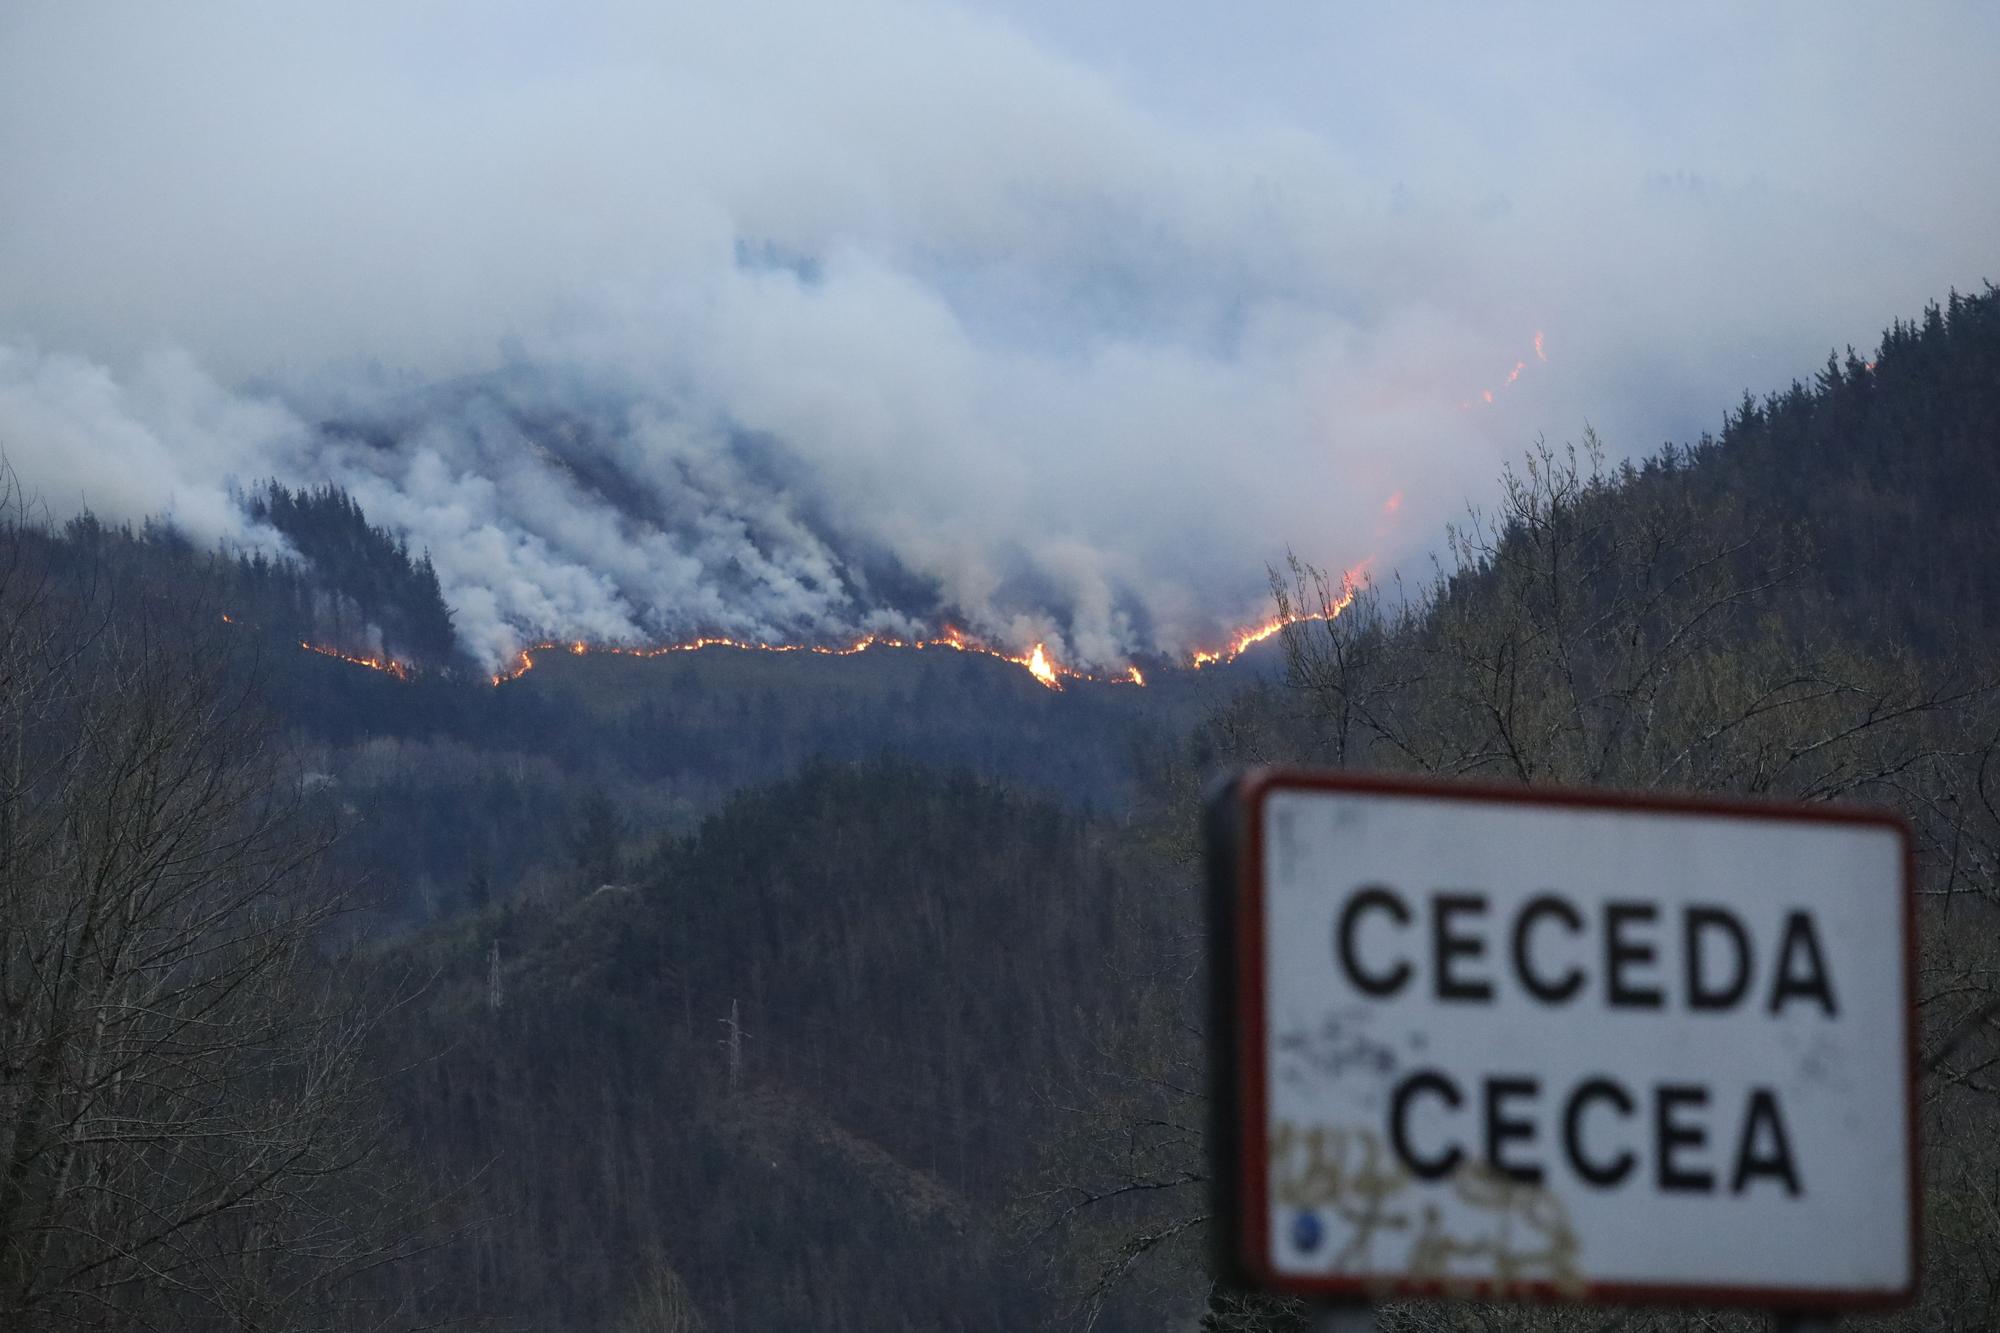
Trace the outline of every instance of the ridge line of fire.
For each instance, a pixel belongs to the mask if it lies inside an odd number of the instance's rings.
[[[940,648],[989,656],[1021,667],[1048,689],[1061,691],[1064,680],[1145,686],[1145,677],[1136,665],[1114,675],[1101,675],[1063,665],[1048,655],[1045,642],[1038,642],[1028,653],[1012,654],[977,640],[951,625],[936,637],[905,639],[889,635],[866,635],[847,645],[759,642],[720,636],[702,636],[682,642],[652,646],[592,645],[583,641],[543,641],[517,650],[513,667],[488,678],[496,688],[534,669],[533,654],[560,651],[574,655],[603,654],[647,658],[720,647],[768,653],[799,653],[837,657],[855,656],[875,648],[917,650]],[[1319,611],[1278,616],[1236,632],[1222,648],[1192,651],[1187,660],[1191,670],[1230,662],[1247,649],[1276,635],[1289,625],[1336,618],[1351,605],[1358,591],[1357,574],[1366,564],[1342,575],[1340,597]],[[416,675],[414,666],[391,657],[355,655],[329,646],[300,640],[299,648],[408,681]],[[241,623],[224,613],[224,623]]]
[[[1065,680],[1144,686],[1146,682],[1140,667],[1130,665],[1115,675],[1101,675],[1063,665],[1048,654],[1045,642],[1038,642],[1027,653],[1015,654],[985,643],[948,624],[937,637],[908,639],[872,633],[845,645],[748,641],[722,636],[703,636],[682,642],[652,646],[592,645],[583,641],[542,641],[517,650],[510,668],[489,676],[496,688],[534,669],[534,654],[561,651],[647,657],[719,647],[771,653],[802,653],[838,657],[853,656],[874,648],[925,650],[933,647],[983,654],[1024,668],[1043,686],[1060,692]],[[1358,580],[1373,558],[1343,573],[1338,597],[1317,612],[1280,615],[1234,633],[1221,648],[1192,650],[1185,662],[1193,670],[1230,662],[1254,645],[1272,637],[1291,624],[1335,619],[1352,604],[1358,590]],[[417,674],[413,665],[390,657],[362,656],[302,640],[300,648],[409,681]],[[1512,386],[1530,365],[1524,357],[1516,361],[1503,386]],[[1535,331],[1532,342],[1535,359],[1548,362],[1542,330]],[[1396,491],[1384,507],[1392,515],[1401,504],[1402,491]],[[1479,395],[1486,404],[1495,400],[1489,388]],[[229,614],[222,615],[224,622],[237,623]]]

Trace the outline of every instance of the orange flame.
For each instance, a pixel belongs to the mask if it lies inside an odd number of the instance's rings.
[[[1518,359],[1503,381],[1503,388],[1512,386],[1519,380],[1530,363]],[[1543,331],[1537,330],[1533,338],[1533,349],[1537,360],[1544,363],[1548,362]],[[1496,401],[1494,391],[1490,389],[1481,389],[1478,400],[1487,405],[1491,405]],[[1461,401],[1459,406],[1461,411],[1470,410],[1471,400]]]
[[[348,654],[332,647],[301,641],[300,648],[369,669],[383,672],[399,680],[408,681],[412,675],[411,666],[393,659],[370,656],[365,657]]]
[[[516,679],[533,669],[533,662],[527,650],[523,650],[517,653],[517,663],[513,669],[491,676],[491,682],[496,687],[510,680]],[[540,645],[544,647],[549,647],[554,645]]]
[[[956,627],[946,625],[935,638],[904,639],[888,635],[868,634],[847,645],[787,643],[741,640],[725,636],[702,636],[687,641],[647,647],[612,645],[593,646],[580,641],[565,643],[541,642],[519,651],[511,668],[490,677],[495,686],[520,678],[535,667],[533,654],[561,649],[573,655],[596,653],[644,658],[715,648],[778,654],[805,653],[818,656],[849,657],[877,648],[914,650],[939,649],[988,655],[1025,668],[1046,687],[1060,691],[1062,678],[1098,681],[1103,678],[1060,664],[1049,655],[1045,644],[1039,642],[1029,654],[1010,654],[977,641]]]
[[[1044,644],[1037,642],[1025,665],[1031,674],[1048,688],[1061,689],[1056,670],[1047,657]]]
[[[849,657],[877,648],[918,651],[940,649],[990,656],[1023,668],[1048,690],[1061,691],[1065,679],[1146,687],[1146,677],[1137,665],[1128,665],[1116,675],[1098,675],[1062,664],[1050,655],[1045,642],[1037,642],[1027,654],[1012,654],[979,641],[957,627],[946,624],[935,637],[904,639],[890,635],[870,634],[843,645],[750,641],[721,636],[703,636],[681,642],[645,647],[590,644],[581,640],[540,642],[517,651],[510,666],[488,677],[495,687],[522,677],[535,668],[535,653],[562,650],[576,656],[596,653],[645,658],[717,648],[768,653],[806,653],[819,656]],[[1367,561],[1343,573],[1339,597],[1320,611],[1278,617],[1238,631],[1221,648],[1193,651],[1188,662],[1195,669],[1230,661],[1294,623],[1334,619],[1353,603]],[[413,665],[388,657],[355,655],[329,646],[300,640],[301,649],[408,681],[416,674]],[[1403,501],[1399,490],[1385,503],[1384,512],[1393,514]],[[225,623],[239,623],[224,613]]]
[[[1359,590],[1359,582],[1369,562],[1365,562],[1343,573],[1339,596],[1319,611],[1294,613],[1272,618],[1258,625],[1241,630],[1223,647],[1211,650],[1198,650],[1190,655],[1190,665],[1198,670],[1214,664],[1227,664],[1249,648],[1278,634],[1293,624],[1336,619],[1353,604]]]
[[[406,681],[413,679],[415,669],[413,665],[388,657],[353,655],[332,647],[300,640],[301,649],[387,674],[399,680]],[[223,623],[234,626],[242,623],[229,613],[220,613],[220,618]]]

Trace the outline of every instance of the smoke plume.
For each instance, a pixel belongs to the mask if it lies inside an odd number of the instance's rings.
[[[1290,549],[1330,567],[1405,564],[1537,434],[1563,439],[1589,420],[1626,453],[1709,428],[1746,385],[1772,388],[1946,288],[1981,278],[2000,173],[1971,137],[1994,111],[1990,20],[1972,14],[1818,15],[1807,25],[1700,6],[1611,26],[1586,5],[1520,22],[1471,9],[1447,31],[1403,11],[1325,20],[1284,6],[1233,36],[1048,11],[758,0],[727,6],[354,3],[335,6],[12,7],[0,31],[0,448],[57,513],[169,514],[193,536],[281,550],[229,499],[233,485],[335,481],[433,558],[469,647],[489,665],[543,636],[637,643],[704,633],[791,640],[958,626],[1015,651],[1042,640],[1064,661],[1105,667],[1214,644],[1262,612],[1265,567]]]

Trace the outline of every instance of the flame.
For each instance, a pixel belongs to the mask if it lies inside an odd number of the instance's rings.
[[[1525,359],[1519,359],[1506,376],[1502,388],[1513,386],[1520,378],[1529,365]],[[1548,362],[1543,331],[1537,330],[1533,337],[1533,350],[1537,360],[1544,363]],[[1479,399],[1483,404],[1490,405],[1496,401],[1494,391],[1490,388],[1480,390]],[[1459,406],[1461,411],[1470,410],[1471,400],[1461,401]]]
[[[491,682],[496,687],[510,680],[516,679],[533,669],[533,661],[528,651],[523,650],[517,653],[516,665],[510,670],[491,676]],[[541,645],[545,647],[554,645]]]
[[[1390,495],[1384,503],[1382,509],[1383,515],[1393,515],[1399,511],[1404,499],[1404,491],[1398,490]]]
[[[399,680],[407,681],[413,676],[410,665],[393,659],[373,656],[362,657],[346,653],[332,647],[301,641],[300,648],[356,665],[383,672]]]
[[[565,651],[571,655],[602,654],[647,658],[719,648],[778,654],[798,653],[845,658],[875,649],[920,651],[938,649],[989,656],[1022,667],[1047,689],[1060,692],[1066,679],[1146,687],[1147,679],[1138,665],[1128,665],[1115,675],[1098,675],[1062,664],[1049,653],[1046,642],[1037,642],[1027,654],[1012,654],[981,641],[957,627],[946,624],[935,637],[906,639],[884,634],[867,634],[845,645],[751,641],[722,636],[701,636],[686,641],[652,646],[594,645],[582,640],[540,642],[518,650],[508,667],[488,677],[494,687],[520,678],[535,668],[537,652]],[[1193,651],[1188,662],[1195,669],[1229,661],[1295,623],[1334,619],[1353,603],[1368,560],[1342,574],[1340,596],[1320,611],[1278,617],[1237,631],[1221,648]],[[301,649],[408,681],[414,678],[415,667],[391,657],[355,655],[330,646],[301,640]],[[1393,514],[1402,504],[1403,493],[1397,490],[1384,504],[1384,513]],[[238,624],[233,617],[223,614],[225,623]]]
[[[1360,581],[1370,561],[1365,561],[1342,574],[1339,596],[1319,611],[1298,613],[1274,617],[1258,625],[1241,630],[1221,648],[1210,650],[1198,650],[1190,655],[1190,665],[1198,670],[1214,664],[1227,664],[1249,648],[1274,636],[1293,624],[1334,620],[1352,605],[1359,591]]]
[[[1025,665],[1030,673],[1047,687],[1054,689],[1061,689],[1056,670],[1046,655],[1044,644],[1037,642]]]
[[[777,654],[804,653],[818,656],[849,657],[877,648],[908,650],[943,649],[991,656],[1024,668],[1048,688],[1060,690],[1063,678],[1097,681],[1104,679],[1059,663],[1049,655],[1045,643],[1038,643],[1029,654],[1010,654],[974,639],[956,626],[945,625],[936,637],[905,639],[889,635],[869,634],[844,645],[751,641],[722,636],[703,636],[681,642],[645,647],[588,644],[582,641],[537,643],[519,651],[511,667],[489,678],[497,686],[519,678],[535,667],[534,653],[562,650],[576,656],[591,653],[645,658],[717,648]],[[1120,681],[1131,680],[1136,672],[1115,678]]]
[[[308,641],[300,641],[299,645],[301,649],[390,675],[396,679],[406,682],[414,678],[415,670],[413,665],[390,657],[353,655],[327,645],[316,644]],[[224,612],[219,614],[222,622],[234,626],[243,623],[229,613]]]

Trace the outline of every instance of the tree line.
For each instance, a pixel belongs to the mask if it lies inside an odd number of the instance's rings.
[[[1921,1304],[1889,1327],[1986,1327],[1999,1317],[2000,1145],[2000,953],[2000,678],[1993,526],[1976,519],[2000,494],[1991,397],[2000,378],[2000,293],[1991,288],[1890,330],[1874,363],[1833,358],[1816,383],[1737,408],[1719,437],[1614,468],[1590,432],[1576,448],[1537,447],[1504,478],[1500,502],[1450,530],[1446,558],[1427,581],[1368,587],[1341,617],[1295,623],[1284,633],[1284,681],[1242,695],[1210,720],[1188,754],[1159,773],[1155,826],[1191,866],[1196,798],[1207,771],[1274,760],[1500,782],[1706,792],[1885,805],[1911,820],[1919,849],[1920,1023],[1927,1249]],[[1115,1310],[1137,1275],[1196,1272],[1206,1233],[1206,1166],[1196,1140],[1152,1127],[1201,1121],[1199,1012],[1186,1008],[1188,1037],[1104,1088],[1072,1130],[1078,1146],[1048,1178],[1074,1243],[1099,1249],[1076,1288],[1084,1311]],[[1389,1328],[1597,1327],[1603,1316],[1404,1304],[1387,1311]],[[1299,1328],[1301,1310],[1183,1281],[1184,1299],[1210,1329]],[[1297,562],[1273,573],[1274,598],[1285,611],[1327,612],[1340,592],[1323,572]],[[1624,1315],[1620,1328],[1686,1328],[1686,1316]],[[1119,1136],[1139,1135],[1146,1151],[1119,1159],[1101,1147]],[[1120,1097],[1139,1076],[1146,1095]]]

